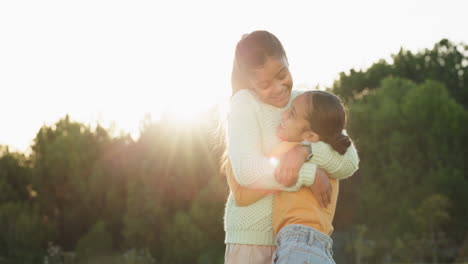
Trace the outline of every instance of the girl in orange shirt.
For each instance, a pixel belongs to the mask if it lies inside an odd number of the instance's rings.
[[[277,249],[273,257],[274,263],[334,263],[331,252],[332,242],[330,236],[333,230],[332,223],[335,211],[339,188],[339,182],[335,179],[329,179],[332,186],[331,202],[327,206],[323,207],[313,194],[310,188],[304,187],[296,192],[275,192],[273,216],[273,226],[277,239]],[[342,133],[345,127],[346,117],[343,105],[338,97],[328,92],[315,90],[306,92],[296,97],[292,103],[290,108],[283,113],[281,122],[276,133],[283,141],[270,156],[277,157],[285,153],[300,142],[315,142],[322,141],[324,146],[333,148],[337,152],[342,155],[348,151],[354,151],[353,155],[357,161],[358,157],[354,148],[348,148],[351,144],[349,137]],[[241,186],[236,182],[232,174],[228,173],[228,182],[237,204],[245,206],[252,204],[268,193],[267,191],[251,189]],[[340,164],[331,164],[335,167]]]

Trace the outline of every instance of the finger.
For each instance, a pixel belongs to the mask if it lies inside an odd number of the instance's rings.
[[[294,171],[293,169],[289,169],[288,174],[288,182],[291,187],[294,183],[293,178],[294,180]]]
[[[296,168],[292,168],[291,171],[291,184],[293,184],[297,183],[299,176],[298,177],[299,173],[299,172]]]
[[[323,194],[324,199],[325,203],[324,201],[325,208],[328,204],[329,199],[328,192],[328,188],[326,188]]]
[[[326,203],[325,202],[324,207],[327,207],[329,205],[330,199],[328,191],[325,195]]]
[[[291,174],[290,169],[287,169],[285,175],[285,185],[289,187],[291,184]]]
[[[282,182],[284,183],[281,183],[285,186],[288,186],[289,184],[289,179],[288,172],[289,171],[285,170],[283,176]]]
[[[277,180],[280,184],[283,184],[283,164],[280,160],[279,166],[278,164],[277,171],[278,175]]]
[[[283,182],[282,181],[281,166],[280,164],[276,169],[275,172],[276,170],[276,178],[279,183]]]
[[[280,173],[280,183],[284,185],[285,179],[285,166],[287,163],[285,162],[285,158],[283,158],[285,157],[281,158],[279,163]]]
[[[317,196],[317,199],[319,203],[320,207],[324,207],[323,204],[323,196],[324,195],[320,194]]]
[[[326,197],[326,202],[325,206],[328,206],[331,200],[331,196],[330,187],[329,185],[328,188],[327,188],[325,193]]]
[[[295,169],[291,169],[290,177],[290,181],[291,185],[295,185],[297,183],[298,179],[298,175]]]
[[[326,198],[327,200],[326,195],[322,195],[322,200],[321,207],[324,208],[326,207]]]
[[[277,182],[280,182],[280,176],[278,167],[277,167],[274,172],[275,180],[276,178]]]

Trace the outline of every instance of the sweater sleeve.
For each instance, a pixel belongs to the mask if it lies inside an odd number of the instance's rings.
[[[274,191],[269,190],[253,189],[242,186],[238,184],[233,175],[231,165],[228,163],[226,170],[226,175],[229,188],[234,198],[236,205],[241,207],[244,206],[248,206],[252,204],[266,196]]]
[[[331,178],[337,179],[341,179],[349,177],[355,173],[358,170],[359,158],[355,147],[353,143],[343,155],[340,154],[333,149],[329,144],[320,141],[312,144],[312,151],[314,154],[310,162],[314,163],[320,168],[324,170],[329,174]]]
[[[250,188],[254,188],[276,190],[297,191],[302,185],[309,186],[312,184],[315,177],[315,164],[309,163],[305,163],[302,167],[299,174],[298,180],[295,186],[287,188],[276,181],[274,175],[275,165],[271,163],[269,158],[263,154],[261,146],[262,141],[260,125],[257,119],[258,106],[252,94],[248,90],[243,90],[236,93],[231,100],[231,107],[228,119],[227,138],[227,148],[235,179],[241,185]]]

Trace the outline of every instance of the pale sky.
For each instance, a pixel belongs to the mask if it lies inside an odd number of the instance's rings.
[[[442,38],[468,43],[468,1],[369,1],[252,1],[120,1],[112,0],[48,1],[0,0],[0,144],[9,145],[13,150],[26,151],[42,124],[51,125],[67,114],[74,120],[93,125],[98,121],[107,127],[112,123],[118,128],[137,136],[141,121],[148,112],[156,119],[165,111],[173,113],[181,119],[196,118],[197,114],[218,103],[227,101],[230,91],[229,81],[235,44],[243,34],[258,29],[265,29],[276,35],[282,42],[289,57],[290,67],[296,86],[330,85],[340,72],[354,68],[366,68],[382,57],[388,59],[402,47],[415,51],[431,47]]]

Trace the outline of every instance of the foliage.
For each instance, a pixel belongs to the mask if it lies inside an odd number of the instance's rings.
[[[111,252],[112,248],[112,237],[106,229],[106,224],[102,221],[98,221],[78,242],[76,246],[76,253],[78,258],[83,259],[88,259],[92,257],[98,256],[105,255]]]
[[[424,254],[408,256],[408,252],[402,255],[394,249],[403,248],[399,243],[403,241],[419,246],[422,252],[434,251],[442,247],[449,247],[461,242],[465,235],[458,231],[467,229],[467,204],[457,201],[468,201],[468,180],[464,172],[468,169],[465,160],[467,152],[468,112],[460,105],[453,100],[444,86],[438,82],[428,81],[418,85],[410,81],[396,78],[390,78],[384,80],[379,88],[352,104],[349,109],[350,115],[349,125],[350,133],[355,140],[360,152],[361,161],[359,177],[351,178],[349,188],[359,189],[358,221],[368,227],[373,241],[377,242],[376,255],[384,256],[402,261],[423,261],[431,257]],[[427,236],[434,236],[439,231],[450,236],[453,244],[443,245],[441,240],[436,246],[433,241],[430,249],[426,248]]]
[[[44,226],[42,219],[35,209],[25,203],[15,202],[8,202],[0,205],[0,232],[1,236],[0,245],[0,255],[11,263],[37,263],[42,260],[45,251],[44,249],[49,238],[48,235],[49,233],[46,226]]]
[[[340,95],[348,102],[358,99],[380,85],[381,81],[387,77],[398,77],[408,79],[417,83],[421,83],[429,79],[438,81],[445,84],[451,96],[466,108],[468,105],[468,45],[461,43],[455,44],[446,39],[442,39],[431,49],[427,49],[414,53],[408,50],[401,48],[397,54],[393,54],[391,63],[384,60],[379,60],[366,70],[361,70],[351,69],[349,73],[341,72],[338,78],[330,89],[335,93]]]

